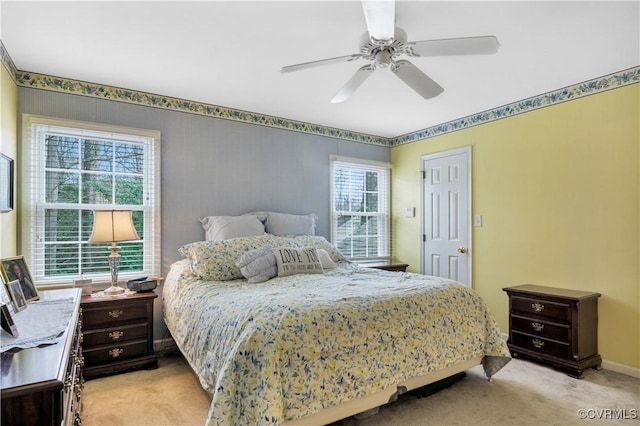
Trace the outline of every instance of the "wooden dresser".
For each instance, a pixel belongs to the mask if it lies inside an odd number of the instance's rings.
[[[133,293],[121,296],[105,297],[86,296],[82,297],[83,320],[83,352],[85,359],[84,377],[89,378],[117,373],[136,368],[157,368],[157,358],[154,352],[153,343],[153,304],[157,294],[151,291],[142,293]]]
[[[573,377],[582,378],[584,369],[591,367],[600,369],[602,361],[597,349],[598,337],[597,333],[598,317],[597,304],[600,293],[580,291],[526,284],[503,289],[509,296],[509,337],[508,346],[513,356],[527,358],[546,363],[564,371]]]
[[[8,351],[1,354],[1,424],[6,425],[80,425],[81,401],[81,393],[83,385],[82,367],[83,361],[81,346],[82,335],[80,329],[82,318],[80,307],[80,289],[66,289],[62,290],[40,291],[40,297],[44,300],[62,298],[74,298],[74,310],[67,328],[56,344],[40,347]],[[41,321],[48,321],[45,316]]]

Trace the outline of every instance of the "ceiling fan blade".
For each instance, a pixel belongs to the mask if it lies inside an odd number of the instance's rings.
[[[399,77],[404,82],[425,99],[433,98],[443,92],[444,89],[409,61],[405,60],[400,60],[392,64],[391,71]]]
[[[407,50],[417,56],[441,56],[464,55],[489,54],[493,54],[497,52],[500,44],[495,36],[481,36],[477,37],[471,37],[431,40],[419,41],[407,43]]]
[[[369,35],[374,44],[388,45],[392,43],[394,37],[395,21],[395,0],[362,0],[362,4]]]
[[[362,67],[356,71],[356,72],[347,82],[334,97],[331,101],[331,103],[338,103],[346,101],[363,83],[375,70],[375,67],[370,64]]]
[[[314,67],[319,66],[336,63],[353,61],[358,59],[364,55],[358,54],[349,55],[331,58],[314,61],[303,63],[287,66],[282,67],[280,71],[282,73],[292,72]]]

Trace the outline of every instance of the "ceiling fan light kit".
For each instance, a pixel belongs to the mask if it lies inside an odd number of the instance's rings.
[[[297,71],[317,66],[363,59],[372,62],[360,68],[354,74],[338,92],[330,103],[340,103],[350,98],[353,94],[376,69],[388,69],[424,99],[430,99],[442,93],[444,89],[407,59],[399,59],[402,55],[414,58],[436,56],[495,54],[499,48],[499,42],[495,36],[466,37],[408,42],[405,31],[395,26],[395,4],[394,0],[374,1],[363,0],[362,4],[368,31],[360,39],[360,53],[287,66],[281,69],[282,73]]]

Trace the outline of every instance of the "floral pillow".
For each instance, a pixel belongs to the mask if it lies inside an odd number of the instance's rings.
[[[213,280],[218,281],[230,280],[243,278],[240,268],[236,265],[236,261],[246,252],[269,244],[271,236],[267,234],[258,236],[229,239],[221,241],[201,241],[188,244],[180,248],[179,251],[182,255],[189,259],[192,271],[203,280],[209,281]]]
[[[326,251],[333,262],[343,262],[347,260],[339,250],[322,236],[300,235],[302,236],[272,236],[271,244],[273,247],[282,246],[298,248],[311,247],[318,249],[322,249]]]

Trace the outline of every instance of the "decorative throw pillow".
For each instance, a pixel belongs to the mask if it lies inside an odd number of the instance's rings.
[[[284,276],[296,274],[312,274],[323,273],[322,267],[316,248],[302,248],[298,249],[289,247],[279,247],[273,249],[276,259],[278,276]]]
[[[276,258],[272,248],[268,246],[264,246],[244,253],[237,261],[236,266],[240,268],[242,275],[246,278],[249,283],[257,283],[266,281],[276,276],[277,274],[277,269]]]
[[[228,239],[255,236],[261,235],[265,233],[265,226],[258,216],[248,215],[244,216],[210,216],[200,219],[200,221],[205,231],[205,237],[207,241],[220,241]]]
[[[326,250],[322,249],[317,249],[318,256],[320,260],[323,269],[333,269],[337,267]]]

